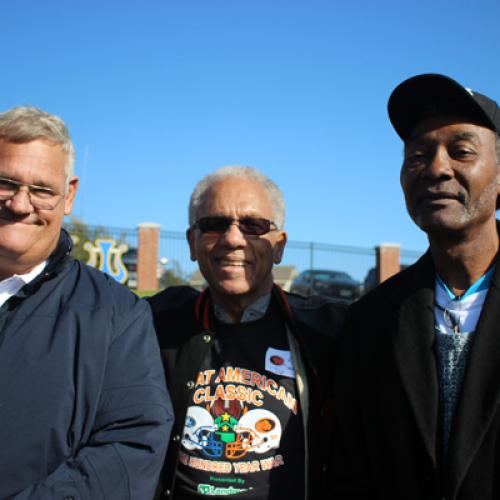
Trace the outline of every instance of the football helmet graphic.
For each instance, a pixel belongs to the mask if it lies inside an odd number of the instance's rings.
[[[240,458],[250,451],[261,454],[275,448],[279,447],[282,431],[281,425],[279,420],[274,414],[267,410],[263,409],[255,409],[249,411],[241,417],[239,423],[235,428],[237,434],[237,438],[235,442],[226,444],[226,457],[231,458]]]
[[[190,406],[187,411],[181,444],[188,450],[201,450],[203,455],[214,458],[222,457],[223,452],[223,444],[215,439],[214,431],[216,430],[213,419],[209,412],[200,406]]]

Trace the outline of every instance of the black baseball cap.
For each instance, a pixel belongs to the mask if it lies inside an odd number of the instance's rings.
[[[404,81],[395,88],[391,94],[388,103],[388,112],[391,123],[402,140],[406,141],[410,136],[418,122],[427,116],[437,114],[452,114],[470,118],[500,134],[500,112],[498,104],[493,100],[477,92],[464,87],[456,81],[447,76],[439,74],[422,74],[410,78]]]

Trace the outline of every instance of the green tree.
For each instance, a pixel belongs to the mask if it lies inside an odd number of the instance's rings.
[[[160,278],[159,281],[160,288],[166,288],[170,286],[182,285],[186,285],[188,282],[183,271],[181,266],[177,260],[173,259],[172,258],[164,269]]]
[[[103,226],[95,226],[90,228],[81,220],[73,216],[70,216],[68,221],[64,223],[64,227],[72,237],[74,246],[73,253],[74,257],[85,262],[88,260],[88,254],[84,247],[85,242],[89,241],[92,242],[99,238],[107,238],[109,236],[106,230]]]

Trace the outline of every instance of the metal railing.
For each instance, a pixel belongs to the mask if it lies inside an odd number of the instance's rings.
[[[298,272],[307,269],[332,269],[346,272],[362,283],[370,270],[376,266],[376,253],[375,248],[321,243],[316,242],[288,241],[281,265],[288,266],[294,266]],[[164,267],[180,275],[187,281],[190,275],[198,269],[197,263],[191,261],[185,233],[178,231],[160,230],[159,259]],[[138,229],[103,226],[91,226],[83,225],[76,227],[70,223],[66,225],[72,234],[77,234],[80,240],[76,245],[76,257],[85,259],[85,252],[82,246],[83,240],[93,241],[97,238],[109,238],[127,244],[129,248],[136,249],[138,242]],[[402,266],[410,264],[419,258],[423,252],[401,249],[400,255]]]

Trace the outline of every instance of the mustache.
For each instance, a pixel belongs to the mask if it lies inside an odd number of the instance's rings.
[[[461,203],[465,204],[467,200],[466,194],[462,191],[458,191],[458,192],[450,190],[433,189],[431,188],[420,193],[419,196],[422,199],[435,199],[437,200],[441,198],[446,198],[455,199]]]
[[[26,219],[26,214],[16,214],[11,211],[6,207],[4,206],[0,206],[0,219],[16,222],[22,221]]]

